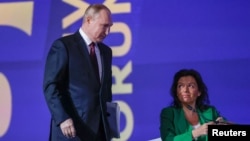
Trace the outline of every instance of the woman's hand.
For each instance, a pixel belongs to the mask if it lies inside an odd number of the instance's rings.
[[[225,121],[223,117],[219,117],[217,118],[215,123],[218,125],[227,125],[234,124],[234,123],[226,121]]]
[[[212,122],[205,123],[199,127],[193,130],[192,133],[193,138],[196,138],[203,135],[207,135],[208,133],[208,125],[214,125],[215,124],[212,120]]]

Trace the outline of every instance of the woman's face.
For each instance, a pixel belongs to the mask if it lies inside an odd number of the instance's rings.
[[[181,102],[183,104],[187,104],[191,105],[195,104],[197,98],[198,96],[199,98],[200,94],[196,80],[195,81],[194,77],[190,76],[184,76],[180,78],[177,83],[177,94],[178,98]]]

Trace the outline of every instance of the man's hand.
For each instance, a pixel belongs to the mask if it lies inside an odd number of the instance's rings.
[[[66,136],[68,138],[72,138],[76,136],[76,132],[73,121],[70,117],[69,119],[66,120],[61,123],[60,126],[62,132],[64,136]]]

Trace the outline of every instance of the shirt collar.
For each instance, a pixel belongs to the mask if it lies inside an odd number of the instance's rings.
[[[79,30],[80,34],[88,46],[89,45],[92,43],[92,42],[83,30],[80,28]]]

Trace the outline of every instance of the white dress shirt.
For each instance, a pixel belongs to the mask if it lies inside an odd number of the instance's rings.
[[[102,66],[101,63],[102,65],[100,52],[99,48],[95,42],[95,48],[96,58],[97,56],[98,67],[100,79],[102,78]],[[90,54],[90,47],[89,46],[92,42],[89,38],[84,32],[81,28],[79,30],[80,34],[84,40],[87,46],[87,48]]]

